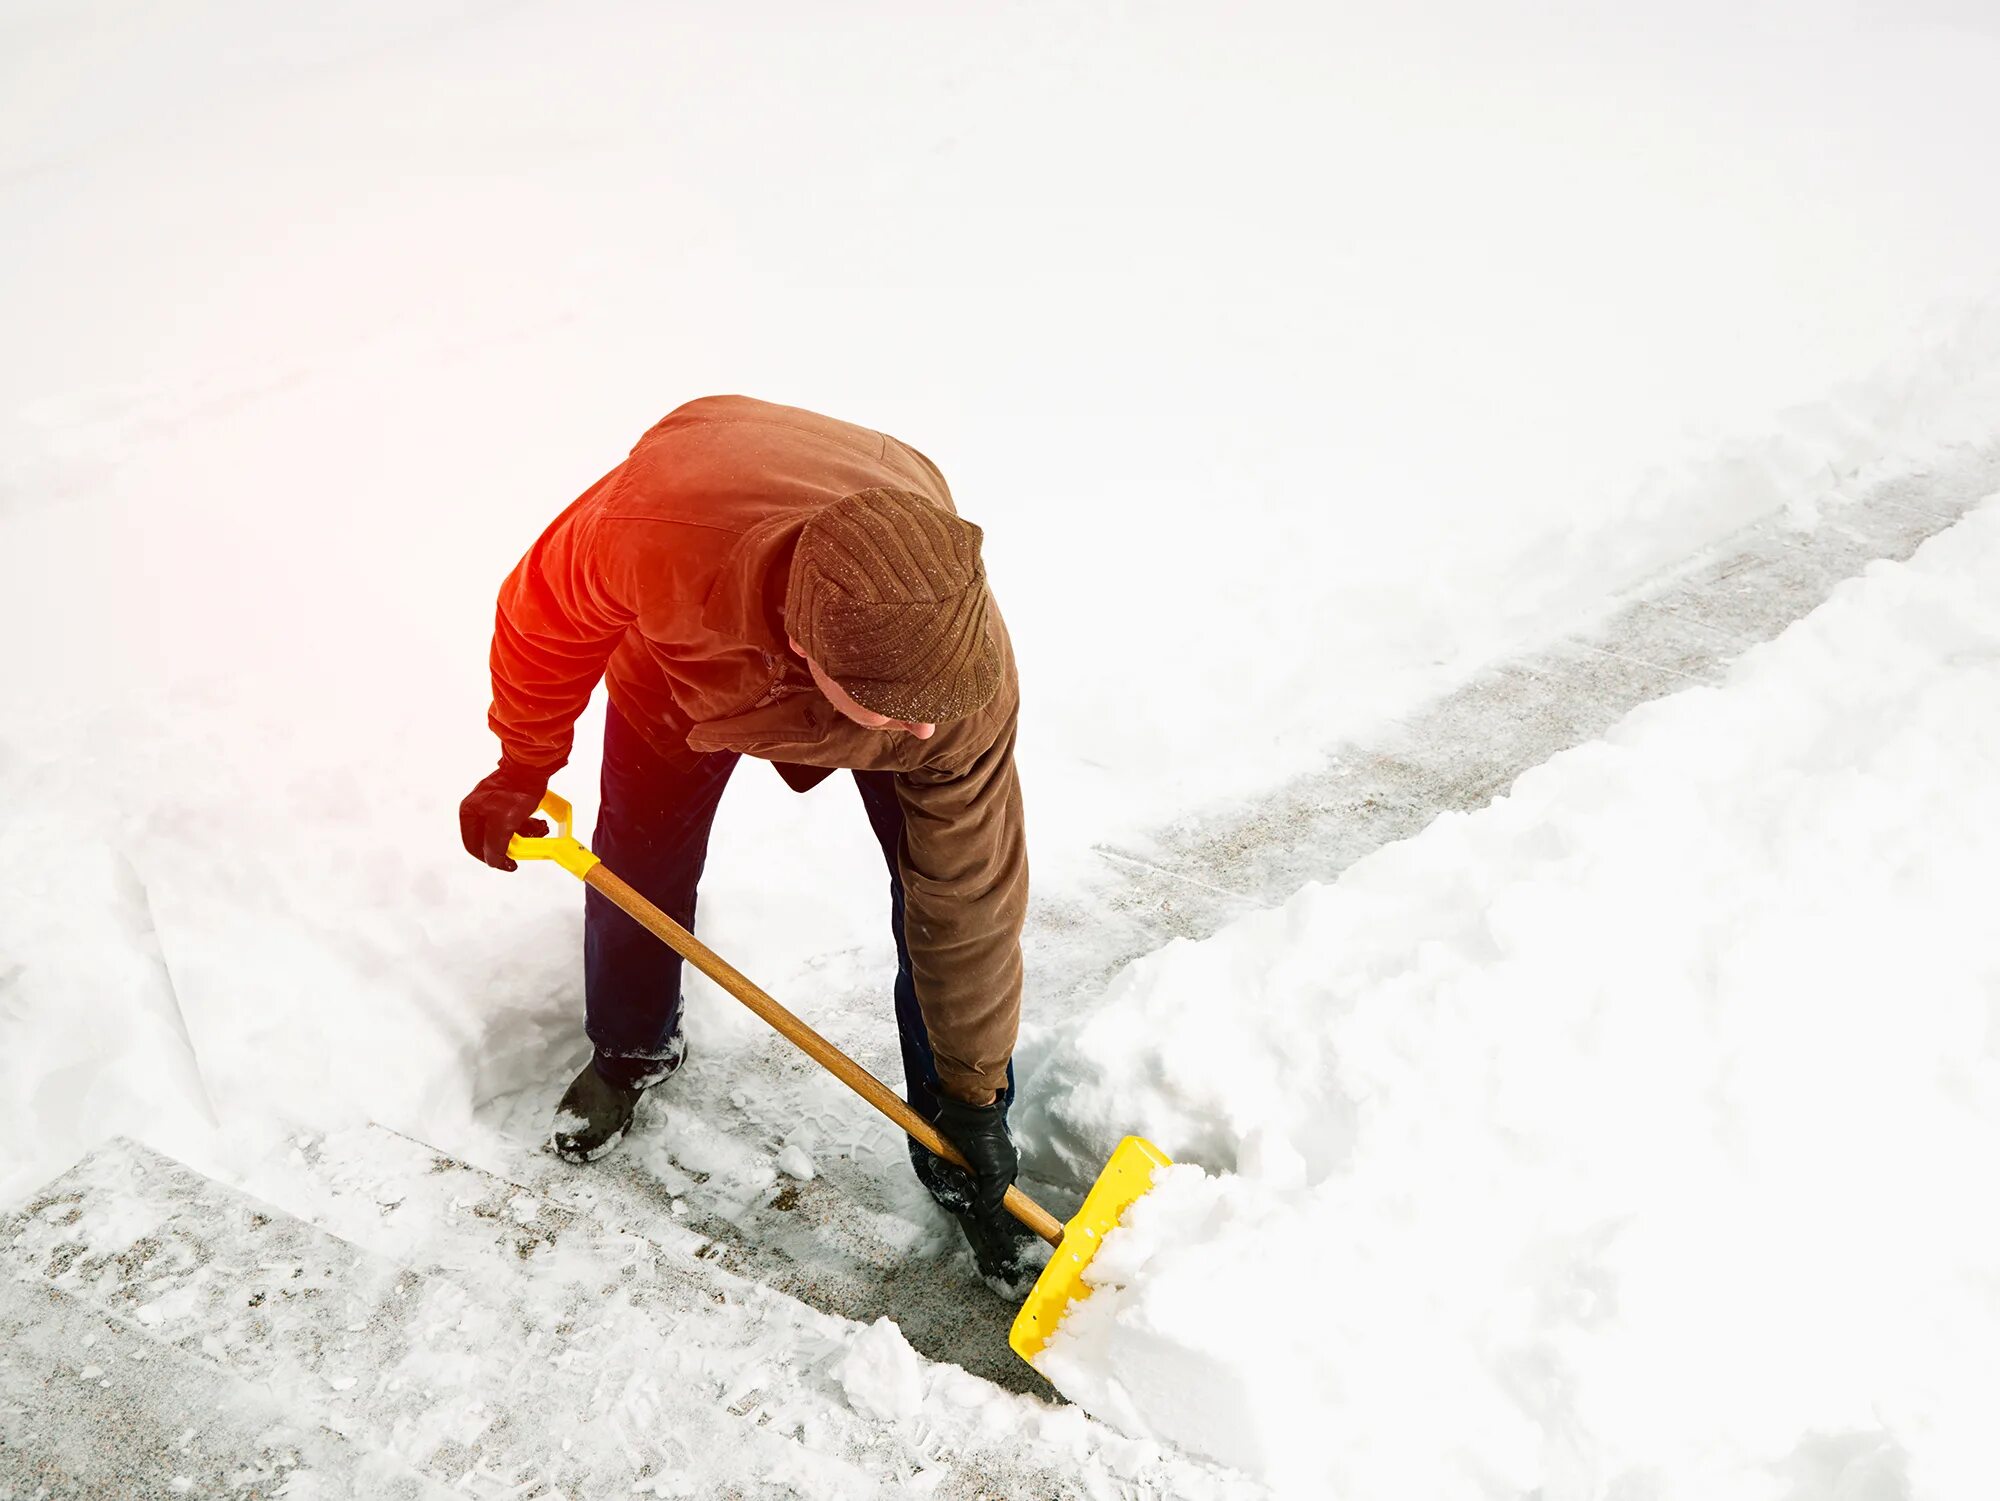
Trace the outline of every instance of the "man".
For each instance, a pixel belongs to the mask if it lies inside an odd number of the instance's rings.
[[[501,585],[491,654],[491,725],[502,745],[501,763],[461,804],[461,833],[468,852],[505,871],[509,835],[543,831],[534,814],[551,775],[568,760],[573,725],[601,676],[608,689],[599,817],[591,845],[609,867],[690,930],[712,821],[725,783],[741,754],[769,760],[799,793],[848,768],[888,864],[898,968],[894,991],[908,1102],[966,1154],[972,1176],[910,1142],[916,1175],[963,1227],[984,1275],[1014,1283],[1027,1236],[1000,1205],[1018,1165],[1007,1124],[1022,975],[1020,944],[1028,881],[1022,803],[1014,761],[1019,689],[1010,641],[985,581],[980,528],[961,519],[936,465],[893,437],[799,409],[729,395],[688,402],[651,428],[621,463],[558,516]],[[595,1054],[563,1096],[550,1142],[566,1160],[588,1162],[618,1144],[643,1093],[682,1065],[681,958],[594,890],[586,891],[585,1024]]]

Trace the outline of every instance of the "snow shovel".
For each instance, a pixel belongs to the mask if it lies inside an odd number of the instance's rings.
[[[612,901],[936,1155],[969,1172],[966,1158],[900,1098],[603,865],[597,857],[572,836],[572,808],[566,800],[549,791],[539,807],[554,823],[555,833],[539,837],[513,835],[507,853],[517,860],[552,860]],[[1014,1185],[1007,1188],[1005,1208],[1055,1250],[1009,1332],[1011,1348],[1031,1363],[1072,1303],[1090,1295],[1082,1276],[1104,1235],[1116,1224],[1126,1207],[1151,1187],[1154,1170],[1170,1161],[1158,1148],[1141,1138],[1129,1135],[1118,1144],[1076,1216],[1065,1225]]]

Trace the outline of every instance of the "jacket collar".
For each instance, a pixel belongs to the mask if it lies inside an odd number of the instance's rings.
[[[791,653],[782,621],[792,559],[807,516],[793,510],[767,517],[748,528],[730,548],[703,604],[701,621],[704,628],[727,638],[750,644],[783,657]]]

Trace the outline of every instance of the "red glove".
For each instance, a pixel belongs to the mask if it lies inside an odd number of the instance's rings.
[[[499,870],[514,871],[518,863],[506,853],[511,835],[541,836],[549,832],[547,822],[535,816],[547,787],[547,773],[518,765],[504,758],[497,769],[479,782],[460,804],[461,837],[468,853]]]

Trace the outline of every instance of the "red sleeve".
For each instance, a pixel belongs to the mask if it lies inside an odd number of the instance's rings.
[[[622,477],[623,466],[607,475],[556,518],[501,584],[490,656],[493,697],[488,720],[509,761],[551,772],[568,761],[573,729],[618,642],[636,618],[638,606],[616,557],[602,542],[598,502]]]

